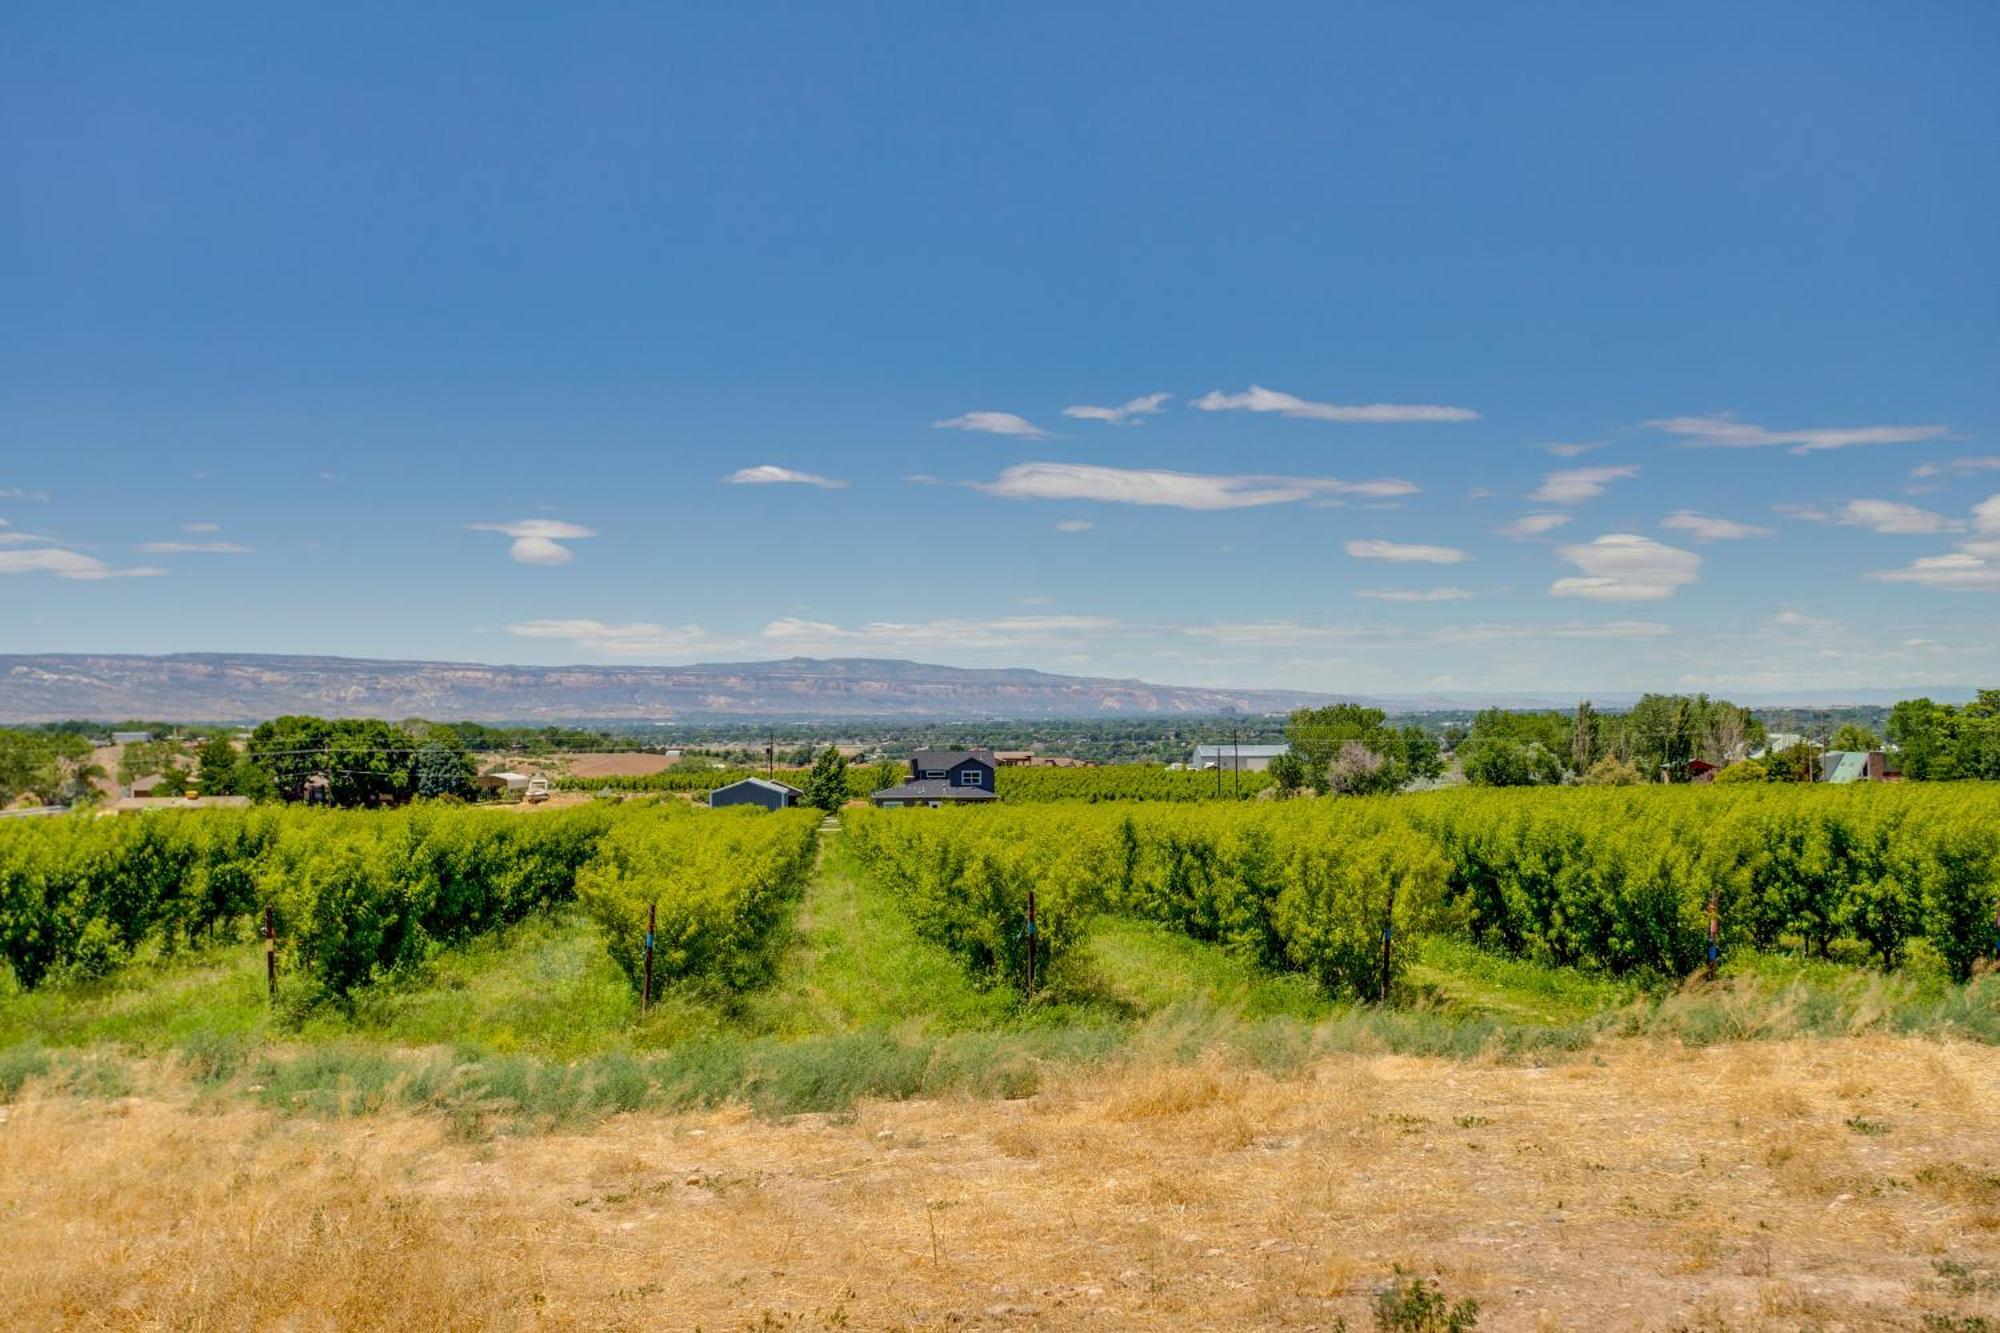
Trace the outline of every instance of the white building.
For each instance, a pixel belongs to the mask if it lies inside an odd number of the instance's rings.
[[[1197,745],[1187,767],[1198,771],[1223,770],[1250,772],[1267,771],[1273,759],[1290,752],[1289,744],[1235,744],[1225,743],[1218,745]]]

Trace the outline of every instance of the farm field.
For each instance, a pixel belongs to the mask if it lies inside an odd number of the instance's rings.
[[[1994,791],[1965,787],[1834,793],[1553,792],[1190,807],[1084,804],[969,812],[846,812],[844,823],[639,803],[553,812],[256,813],[6,831],[8,978],[0,987],[0,1192],[26,1261],[0,1274],[0,1300],[33,1324],[280,1325],[319,1310],[329,1326],[760,1327],[1366,1327],[1399,1266],[1482,1308],[1478,1327],[1974,1328],[2000,1314],[1999,982],[1954,941],[1992,947]],[[117,864],[121,908],[94,916],[60,894]],[[647,902],[660,905],[654,1003],[641,1014],[639,932]],[[270,1003],[255,925],[263,902],[279,907],[279,996]],[[1699,975],[1710,897],[1728,922],[1716,979]],[[1020,896],[1037,890],[1036,988],[1026,994]],[[1390,1004],[1372,1002],[1384,917],[1394,922]]]

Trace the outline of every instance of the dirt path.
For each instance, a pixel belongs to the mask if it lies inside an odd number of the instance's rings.
[[[1202,1067],[1134,1071],[1059,1085],[1026,1102],[905,1103],[779,1125],[731,1114],[621,1117],[589,1133],[454,1143],[443,1120],[400,1117],[329,1123],[150,1100],[113,1103],[26,1099],[0,1122],[1,1305],[13,1326],[204,1327],[902,1328],[1003,1327],[1130,1329],[1369,1327],[1368,1294],[1400,1262],[1482,1302],[1481,1328],[1925,1328],[1924,1317],[2000,1319],[2000,1053],[1915,1040],[1745,1045],[1694,1052],[1634,1042],[1559,1068],[1500,1067],[1393,1057],[1338,1058],[1291,1082]]]

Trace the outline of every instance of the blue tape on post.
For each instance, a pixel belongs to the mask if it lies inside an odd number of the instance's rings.
[[[654,935],[649,930],[644,937],[644,946],[646,950],[651,951],[654,947]]]
[[[1718,960],[1719,951],[1716,945],[1710,944],[1707,950],[1707,959],[1711,964]]]

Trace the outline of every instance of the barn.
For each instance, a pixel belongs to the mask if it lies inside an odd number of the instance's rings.
[[[764,778],[750,777],[715,789],[708,795],[711,808],[746,805],[753,805],[773,810],[797,806],[803,794],[801,790],[784,783]]]

